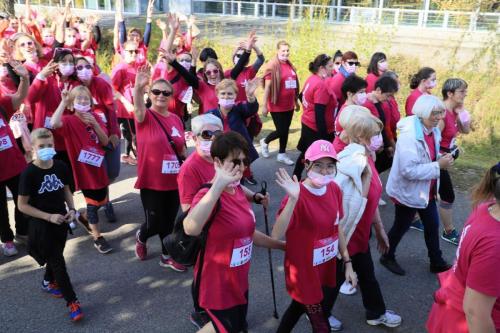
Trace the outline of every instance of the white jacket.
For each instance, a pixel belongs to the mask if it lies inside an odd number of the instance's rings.
[[[399,131],[393,163],[386,187],[387,194],[392,197],[405,206],[422,209],[427,207],[429,200],[429,194],[432,179],[439,179],[440,173],[440,168],[438,162],[431,160],[429,149],[424,138],[423,126],[420,120],[417,116],[409,116],[398,122],[397,127]],[[436,127],[432,129],[434,136],[436,154],[439,154],[439,146],[441,139],[440,129]]]
[[[366,148],[356,143],[351,143],[337,155],[338,160],[337,167],[337,173],[335,177],[335,181],[341,189],[343,193],[343,208],[344,216],[339,222],[345,234],[347,244],[355,230],[357,225],[363,214],[368,200],[362,196],[362,186],[361,175],[367,164]]]

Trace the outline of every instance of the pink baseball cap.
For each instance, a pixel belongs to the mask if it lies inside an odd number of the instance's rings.
[[[334,158],[332,159],[337,160],[337,155],[332,143],[325,140],[317,140],[311,144],[305,153],[305,159],[312,162],[325,157]]]

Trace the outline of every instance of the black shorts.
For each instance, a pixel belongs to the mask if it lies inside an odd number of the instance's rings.
[[[247,299],[247,303],[234,306],[230,308],[221,310],[213,310],[205,309],[210,318],[217,333],[238,333],[247,331],[247,324],[246,319],[248,308],[248,290],[245,294],[245,298]]]

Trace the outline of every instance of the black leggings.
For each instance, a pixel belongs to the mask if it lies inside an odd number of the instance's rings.
[[[440,205],[441,207],[446,208],[451,208],[451,203],[452,205],[455,200],[455,196],[452,181],[449,172],[446,170],[441,169],[440,174],[439,197],[440,195]]]
[[[368,251],[363,253],[358,253],[351,256],[353,270],[357,273],[358,279],[358,283],[361,293],[363,304],[365,308],[367,320],[377,319],[386,312],[386,308],[379,284],[375,276],[374,267],[370,249]],[[336,286],[333,295],[333,302],[335,302],[338,296],[341,287],[345,280],[345,271],[343,261],[340,259],[337,263],[337,269]],[[331,313],[331,308],[327,311]]]
[[[134,119],[124,118],[118,118],[118,122],[120,125],[120,127],[122,134],[126,141],[126,155],[129,155],[132,151],[134,154],[136,158],[137,156],[134,146],[135,148],[135,144],[133,141],[136,133]]]
[[[276,130],[270,133],[264,140],[267,145],[272,141],[273,141],[279,138],[279,153],[285,153],[289,134],[289,130],[293,116],[294,111],[292,109],[291,111],[279,112],[270,112],[272,117],[273,122],[275,126]]]
[[[304,313],[307,315],[312,327],[312,333],[330,333],[330,327],[328,319],[329,309],[333,303],[332,296],[334,288],[327,287],[323,287],[324,300],[320,304],[306,305],[293,300],[283,315],[279,326],[276,333],[286,333],[291,332],[300,318]]]
[[[166,191],[160,191],[148,189],[141,189],[140,194],[146,221],[141,226],[139,240],[144,243],[146,242],[148,238],[157,234],[158,234],[162,245],[162,252],[165,256],[169,254],[163,244],[163,238],[170,234],[172,232],[175,220],[180,204],[179,195],[178,190]]]
[[[8,187],[12,194],[15,207],[15,222],[16,234],[24,236],[28,234],[28,222],[24,214],[19,211],[17,205],[19,182],[20,175],[18,175],[0,182],[0,239],[2,243],[9,242],[14,240],[14,236],[13,232],[10,227],[9,220],[6,191],[6,187]]]
[[[65,244],[65,240],[51,245],[54,246],[53,247],[46,259],[46,269],[44,277],[44,280],[52,283],[56,282],[63,296],[67,303],[74,302],[77,298],[70,280],[63,255]]]

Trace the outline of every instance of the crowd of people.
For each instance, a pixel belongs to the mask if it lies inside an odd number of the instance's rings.
[[[122,0],[116,0],[112,72],[104,73],[95,60],[102,37],[96,16],[81,18],[71,13],[70,3],[52,18],[45,17],[27,4],[22,17],[2,17],[0,23],[0,235],[4,256],[18,255],[16,244],[27,244],[28,252],[46,270],[40,287],[51,296],[66,299],[72,321],[82,320],[83,312],[69,278],[63,254],[67,235],[79,223],[92,235],[94,248],[104,255],[114,248],[100,233],[98,211],[102,207],[108,222],[118,221],[109,197],[110,184],[119,176],[121,163],[135,167],[145,219],[135,233],[135,254],[139,260],[147,260],[149,239],[158,234],[162,248],[159,265],[181,273],[189,269],[170,254],[163,240],[173,232],[178,214],[185,234],[206,239],[194,267],[192,323],[202,332],[245,332],[248,328],[249,271],[253,245],[283,251],[286,288],[291,299],[276,332],[290,332],[305,313],[315,333],[341,330],[344,324],[333,315],[338,293],[353,294],[360,288],[367,324],[397,327],[403,322],[401,316],[387,308],[375,273],[369,240],[374,234],[382,265],[394,274],[406,275],[394,253],[410,227],[423,232],[429,256],[429,271],[438,275],[441,286],[435,295],[427,326],[428,332],[500,332],[500,163],[491,167],[473,193],[473,210],[460,235],[452,220],[455,195],[449,169],[460,155],[458,134],[471,132],[472,117],[464,106],[468,84],[460,78],[447,78],[441,86],[442,99],[432,94],[438,85],[435,69],[424,67],[412,76],[403,118],[395,96],[401,87],[397,73],[390,70],[390,59],[382,52],[373,53],[363,79],[359,57],[353,51],[318,54],[309,64],[310,76],[300,85],[290,43],[280,40],[267,63],[254,31],[234,49],[231,68],[223,69],[214,48],[196,49],[198,31],[193,17],[182,19],[173,13],[155,22],[163,37],[157,50],[150,49],[154,0],[148,4],[145,30],[126,28]],[[269,235],[256,230],[252,203],[269,207],[269,193],[252,189],[258,182],[251,170],[252,161],[270,157],[270,145],[278,138],[276,175],[264,180],[275,181],[284,194]],[[384,187],[380,175],[389,172],[385,190],[396,210],[390,232],[385,230],[378,207],[387,203],[381,199]],[[290,127],[296,112],[300,112],[301,128],[296,161],[287,154]],[[454,266],[445,260],[440,249],[440,238],[458,247]],[[8,219],[7,188],[14,202],[15,235]],[[270,114],[275,130],[264,136],[260,135],[263,118]],[[81,190],[86,206],[76,207],[72,196]],[[260,105],[255,91],[263,89]],[[195,144],[190,154],[186,143]],[[291,175],[284,166],[294,166]]]

